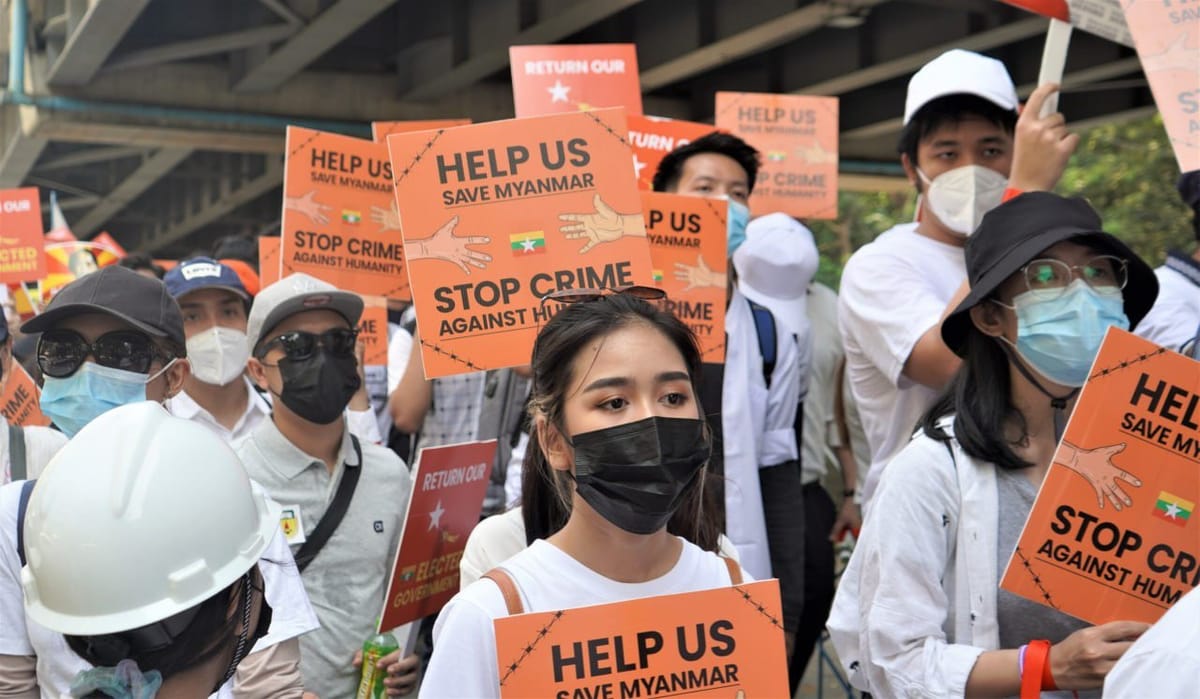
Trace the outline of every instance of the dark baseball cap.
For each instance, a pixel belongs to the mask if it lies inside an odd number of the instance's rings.
[[[1103,231],[1101,218],[1083,198],[1065,198],[1049,192],[1027,192],[985,213],[979,228],[968,238],[965,251],[970,293],[942,323],[941,332],[944,343],[957,354],[962,355],[972,322],[968,311],[986,299],[1008,278],[1053,245],[1071,239],[1128,261],[1128,280],[1123,292],[1124,310],[1131,327],[1135,327],[1151,308],[1158,293],[1158,282],[1151,267],[1117,237]]]
[[[177,300],[189,293],[204,288],[222,289],[236,294],[248,303],[251,298],[236,271],[231,267],[214,259],[206,257],[198,257],[183,261],[167,272],[163,279],[169,293]]]
[[[60,320],[87,313],[101,313],[117,318],[152,336],[168,338],[182,347],[186,345],[182,315],[178,304],[161,281],[116,265],[110,265],[77,279],[64,287],[55,295],[43,312],[26,322],[20,330],[24,333],[40,333],[53,328]]]

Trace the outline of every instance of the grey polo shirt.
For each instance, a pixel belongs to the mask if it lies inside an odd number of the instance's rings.
[[[394,452],[361,439],[362,462],[360,466],[347,431],[342,438],[341,463],[331,476],[323,461],[302,451],[280,433],[272,419],[263,420],[236,448],[250,477],[260,483],[285,510],[296,510],[305,539],[313,531],[333,497],[345,468],[363,468],[346,516],[301,577],[322,628],[301,637],[302,673],[306,689],[325,699],[348,699],[355,696],[359,672],[350,664],[356,651],[374,633],[399,538],[411,487],[410,471]],[[299,550],[301,543],[292,543],[293,555]]]

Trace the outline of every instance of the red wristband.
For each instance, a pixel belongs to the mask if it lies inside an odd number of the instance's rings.
[[[1022,190],[1016,189],[1011,187],[1007,187],[1003,193],[1002,198],[1002,203],[1007,202],[1011,200],[1024,193]]]
[[[1044,691],[1056,691],[1058,688],[1052,674],[1051,665],[1049,657],[1050,649],[1050,643],[1046,641],[1047,646],[1046,651],[1046,656],[1041,677],[1041,689]]]
[[[1050,678],[1050,684],[1054,685],[1050,674],[1049,663],[1050,642],[1046,640],[1033,640],[1028,643],[1025,655],[1024,667],[1020,679],[1020,699],[1039,699],[1042,689],[1046,688],[1046,678]]]

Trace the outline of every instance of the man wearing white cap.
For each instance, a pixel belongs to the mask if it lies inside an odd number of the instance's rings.
[[[916,222],[897,225],[852,255],[843,272],[838,314],[845,345],[847,378],[859,407],[873,458],[860,495],[867,506],[885,463],[908,441],[919,418],[957,370],[960,362],[939,337],[941,320],[967,292],[963,246],[983,216],[1010,192],[1053,189],[1079,139],[1068,132],[1060,112],[1041,117],[1042,105],[1058,85],[1041,85],[1031,96],[1019,120],[1016,89],[1002,62],[957,48],[943,54],[920,69],[909,82],[904,114],[904,126],[898,148],[906,174],[920,195]]]

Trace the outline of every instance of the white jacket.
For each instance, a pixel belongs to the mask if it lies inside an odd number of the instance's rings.
[[[827,625],[838,655],[855,686],[878,697],[963,697],[969,673],[982,652],[999,648],[997,612],[997,487],[994,465],[973,460],[952,439],[953,461],[946,444],[920,434],[888,464],[852,557],[840,583]],[[943,428],[952,435],[948,418]]]
[[[763,361],[752,311],[748,300],[735,289],[728,305],[726,320],[727,341],[722,400],[722,427],[724,446],[726,533],[740,553],[742,566],[755,579],[771,578],[771,568],[758,469],[799,458],[794,424],[800,395],[799,352],[796,341],[776,320],[776,360],[770,388],[763,378]]]

